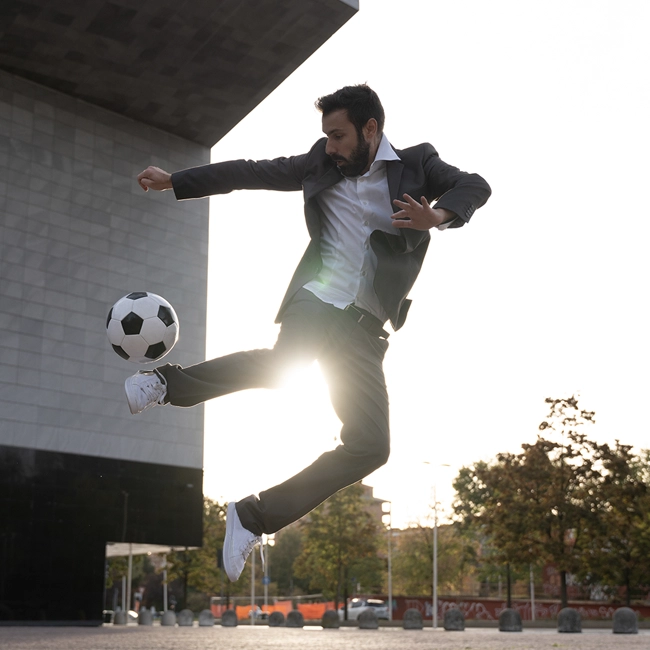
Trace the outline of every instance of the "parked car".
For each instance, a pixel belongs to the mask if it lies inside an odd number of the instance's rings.
[[[389,618],[388,607],[384,600],[374,599],[352,598],[348,604],[348,620],[356,620],[362,612],[371,609],[374,611],[378,619],[388,620]],[[345,606],[341,606],[338,611],[340,621],[345,619]]]

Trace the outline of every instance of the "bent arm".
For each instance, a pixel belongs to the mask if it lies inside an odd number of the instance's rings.
[[[486,203],[491,194],[491,189],[488,183],[478,174],[464,172],[453,166],[442,161],[432,146],[425,161],[424,166],[430,188],[436,202],[434,207],[438,210],[442,209],[453,213],[458,216],[450,222],[448,227],[460,227],[469,221],[474,212]]]

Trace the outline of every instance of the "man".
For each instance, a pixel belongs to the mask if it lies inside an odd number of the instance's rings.
[[[395,331],[403,325],[410,303],[407,296],[420,270],[430,239],[430,230],[463,226],[490,195],[489,185],[478,175],[465,173],[443,162],[430,143],[395,151],[383,134],[384,112],[376,93],[365,85],[346,87],[317,101],[325,135],[306,154],[267,161],[230,161],[169,173],[151,166],[137,176],[143,190],[173,190],[177,199],[194,199],[241,189],[303,190],[310,242],[288,288],[277,317],[281,327],[274,349],[243,351],[186,368],[169,364],[152,371],[142,371],[126,380],[125,388],[130,409],[134,414],[159,403],[188,407],[216,397],[247,388],[274,387],[288,364],[308,364],[317,358],[329,386],[331,401],[342,424],[341,445],[323,454],[310,466],[278,486],[228,505],[223,565],[231,581],[237,580],[253,547],[260,542],[262,533],[270,534],[300,518],[337,491],[365,477],[387,461],[389,453],[388,400],[382,365],[388,342],[384,324],[389,321]]]

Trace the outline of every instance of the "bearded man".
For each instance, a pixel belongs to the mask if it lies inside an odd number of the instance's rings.
[[[169,173],[151,166],[137,176],[143,190],[173,190],[177,200],[194,199],[240,190],[255,189],[304,192],[306,225],[311,239],[290,283],[275,322],[282,324],[274,348],[242,351],[185,368],[169,364],[128,377],[125,384],[128,403],[133,415],[158,404],[190,407],[216,397],[244,389],[276,387],[288,366],[318,361],[328,383],[332,405],[342,424],[339,446],[322,454],[308,467],[279,485],[228,505],[223,561],[228,577],[237,581],[254,546],[260,543],[262,534],[271,534],[302,517],[335,492],[360,480],[385,463],[389,456],[389,408],[382,362],[388,346],[387,321],[395,331],[403,326],[411,302],[407,297],[420,271],[431,238],[430,230],[462,227],[487,200],[492,191],[484,179],[443,162],[431,144],[421,144],[402,150],[393,148],[383,132],[384,110],[376,93],[366,85],[348,86],[317,100],[324,135],[306,154],[261,161],[234,160]]]

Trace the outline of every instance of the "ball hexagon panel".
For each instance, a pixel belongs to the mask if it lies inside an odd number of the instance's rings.
[[[157,316],[159,310],[162,305],[159,301],[151,295],[147,295],[133,300],[132,312],[144,319],[152,318]]]
[[[167,326],[156,316],[145,319],[139,332],[140,335],[150,346],[163,341]]]

